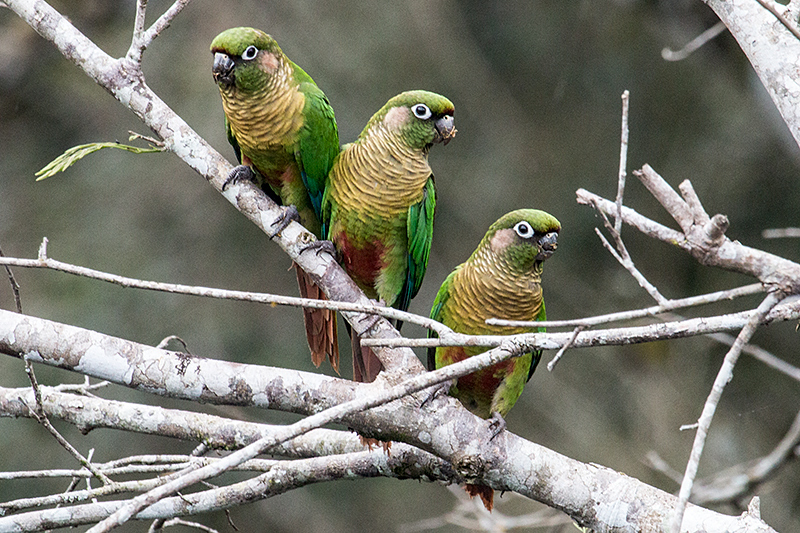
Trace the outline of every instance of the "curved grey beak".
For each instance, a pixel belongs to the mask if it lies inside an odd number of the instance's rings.
[[[544,235],[539,241],[540,252],[537,256],[537,260],[541,261],[550,257],[557,249],[557,242],[558,232],[551,232]]]
[[[454,125],[454,119],[452,115],[445,115],[435,121],[434,125],[436,132],[433,142],[436,143],[441,142],[445,145],[454,137],[457,131]]]
[[[212,72],[215,82],[222,86],[228,86],[232,84],[234,80],[233,72],[235,64],[230,56],[221,52],[215,52]]]

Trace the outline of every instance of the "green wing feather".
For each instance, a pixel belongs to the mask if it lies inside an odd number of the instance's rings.
[[[535,371],[538,364],[541,359],[542,354],[542,350],[534,350],[532,353],[532,359],[526,382],[530,380]],[[546,320],[546,316],[545,305],[544,300],[542,300],[540,310],[534,320],[538,321],[542,321]],[[546,332],[546,328],[542,327],[536,328],[536,332],[540,332],[542,333]]]
[[[339,141],[337,125],[332,107],[324,93],[308,78],[307,82],[301,83],[299,89],[305,96],[303,129],[301,131],[295,157],[300,168],[302,180],[306,188],[317,218],[321,217],[321,205],[328,174],[339,151]],[[305,73],[297,67],[299,71]]]
[[[426,271],[433,235],[433,223],[436,200],[433,176],[431,176],[426,183],[421,201],[411,206],[408,211],[407,225],[408,247],[408,262],[406,278],[399,300],[398,309],[407,310],[411,299],[416,295],[420,288]]]
[[[430,318],[439,322],[444,322],[441,316],[441,311],[450,294],[450,288],[458,268],[450,273],[441,286],[434,300],[430,315]],[[436,362],[435,358],[436,350],[435,346],[427,348],[428,370],[436,370]],[[427,334],[428,338],[433,338],[438,337],[435,331],[429,329]]]
[[[230,123],[226,115],[225,120],[225,125],[227,138],[234,150],[238,162],[240,165],[242,160],[241,153],[241,149],[239,144],[231,128]]]

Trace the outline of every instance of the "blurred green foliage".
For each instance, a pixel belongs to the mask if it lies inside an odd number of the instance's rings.
[[[798,241],[761,239],[763,228],[798,225],[798,148],[734,40],[727,32],[682,62],[667,63],[659,55],[663,47],[679,48],[717,20],[700,1],[407,1],[373,4],[352,0],[322,3],[305,0],[230,3],[194,0],[144,55],[147,83],[197,131],[230,159],[217,88],[211,80],[209,42],[224,28],[248,24],[268,31],[326,92],[336,111],[342,142],[354,139],[373,112],[398,91],[421,88],[443,93],[456,103],[457,140],[431,152],[439,199],[433,247],[426,281],[410,309],[425,315],[445,274],[470,254],[490,223],[513,208],[536,207],[552,212],[564,224],[558,252],[547,264],[544,280],[549,318],[573,318],[649,305],[653,302],[602,248],[592,229],[601,224],[590,208],[576,205],[573,192],[580,186],[608,197],[615,195],[619,150],[620,94],[631,90],[629,171],[649,163],[673,185],[690,178],[709,212],[729,215],[731,237],[797,261]],[[56,177],[37,183],[33,174],[72,145],[128,138],[128,130],[149,134],[138,120],[8,10],[0,12],[0,247],[8,256],[33,257],[44,235],[52,258],[144,279],[295,295],[296,289],[288,258],[180,160],[169,154],[135,155],[107,149],[91,155]],[[672,492],[678,485],[642,464],[646,453],[653,449],[678,470],[684,469],[694,435],[677,427],[696,421],[726,348],[706,338],[628,347],[570,351],[552,374],[543,365],[508,418],[509,430],[572,457],[609,466]],[[312,371],[304,339],[300,311],[137,291],[51,272],[17,270],[25,312],[149,344],[178,334],[196,355]],[[418,518],[437,516],[453,507],[453,499],[442,486],[384,479],[314,486],[231,512],[242,531],[345,531],[393,528]],[[713,423],[701,467],[701,476],[768,453],[786,431],[800,404],[800,384],[743,355]],[[668,297],[682,297],[753,282],[741,276],[701,267],[685,254],[626,229],[623,234],[637,266]],[[126,52],[133,23],[133,2],[61,1],[54,4],[82,31],[115,57]],[[71,466],[71,460],[33,420],[0,420],[0,470]],[[129,454],[190,450],[194,445],[99,430],[82,437],[74,428],[59,426],[84,454],[94,446],[96,460],[105,461]],[[763,517],[780,531],[800,530],[800,471],[792,463],[760,490]],[[188,404],[112,387],[104,396],[271,421],[289,419],[288,415]],[[777,324],[757,334],[754,341],[791,363],[800,364],[794,324]],[[625,203],[656,220],[675,226],[634,178],[630,178]],[[0,484],[0,498],[63,490],[64,482]],[[27,383],[20,361],[0,358],[2,386],[23,386]],[[78,382],[82,377],[38,367],[42,383]],[[758,304],[752,299],[701,311],[722,312]],[[0,306],[13,310],[11,289],[0,283]],[[229,532],[222,513],[201,520]],[[150,1],[148,23],[170,3]],[[131,524],[127,530],[146,531],[146,524]],[[423,334],[409,325],[406,334]]]

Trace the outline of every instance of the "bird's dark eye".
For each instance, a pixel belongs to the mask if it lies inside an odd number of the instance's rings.
[[[424,104],[417,104],[412,106],[412,110],[415,116],[419,119],[425,120],[429,119],[432,115],[431,110]]]
[[[525,221],[521,221],[516,224],[513,229],[519,237],[526,239],[530,238],[534,235],[534,231],[530,224]]]
[[[244,51],[241,56],[242,58],[243,59],[248,61],[253,59],[257,56],[258,50],[256,46],[252,45],[249,45]]]

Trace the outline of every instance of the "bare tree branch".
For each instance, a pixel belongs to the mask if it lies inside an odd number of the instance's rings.
[[[616,199],[617,215],[615,218],[614,231],[618,236],[621,232],[622,223],[621,210],[623,203],[624,192],[627,173],[627,156],[629,140],[629,129],[628,125],[629,111],[629,91],[625,90],[621,96],[622,102],[622,121],[621,128],[620,159],[618,177],[618,187]]]
[[[473,417],[451,398],[435,398],[420,412],[418,400],[405,397],[389,406],[381,405],[367,411],[349,413],[344,420],[362,432],[419,446],[450,462],[465,479],[476,480],[500,490],[512,490],[568,512],[580,523],[596,529],[642,529],[643,524],[664,524],[677,500],[664,493],[605,468],[574,461],[504,431],[491,441],[488,422]],[[245,377],[234,372],[246,368],[168,352],[91,332],[3,312],[0,317],[0,350],[19,358],[28,353],[30,359],[108,378],[112,381],[156,393],[193,396],[208,401],[279,408],[309,413],[330,409],[339,416],[346,410],[341,402],[354,401],[364,407],[378,401],[376,392],[408,376],[409,391],[446,375],[420,376],[424,368],[409,349],[380,349],[376,352],[387,370],[384,383],[356,386],[340,380],[278,369],[263,369]],[[178,155],[219,190],[231,166],[207,145],[148,88],[135,61],[127,57],[116,60],[103,53],[48,5],[40,0],[8,0],[6,4],[145,122],[164,142],[164,147]],[[328,255],[301,254],[313,236],[294,222],[274,239],[300,267],[312,274],[331,299],[369,305],[365,297]],[[231,187],[223,195],[270,237],[271,227],[282,211],[253,186],[244,182]],[[747,530],[772,531],[757,517],[757,510],[739,517],[728,517],[690,505],[683,520],[687,528],[727,531]],[[716,216],[696,232],[688,232],[680,217],[690,252],[705,243],[719,248],[729,243],[724,236],[725,220]],[[367,315],[345,312],[345,316],[362,337],[398,338],[399,334],[384,320],[364,320]],[[500,348],[488,351],[459,369],[465,371],[513,356],[529,346],[519,340],[506,340]],[[73,516],[106,516],[122,508],[122,503],[109,502],[76,507]],[[161,506],[186,505],[186,497],[161,500],[142,512],[141,516]],[[800,283],[798,276],[777,277],[760,281],[789,290],[781,281]],[[308,428],[314,420],[313,415],[294,428]],[[741,258],[743,271],[759,270]],[[675,202],[675,207],[692,216],[690,209]],[[278,429],[275,433],[291,435],[290,427]],[[218,462],[233,464],[232,455]],[[664,227],[665,234],[684,235]],[[262,494],[252,488],[248,494]]]
[[[647,317],[655,317],[669,311],[724,301],[760,293],[765,291],[762,284],[756,283],[732,289],[679,299],[672,299],[662,304],[636,310],[624,311],[579,319],[540,321],[542,322],[505,320],[496,318],[487,319],[487,323],[492,325],[529,327],[539,325],[543,325],[550,328],[581,326],[588,327],[601,324]]]
[[[741,329],[755,311],[743,311],[719,316],[694,318],[634,327],[623,327],[579,332],[572,343],[572,347],[581,348],[608,345],[625,345],[662,340],[682,338]],[[447,335],[444,339],[410,339],[406,338],[365,340],[361,343],[366,346],[403,346],[424,347],[447,346],[476,346],[495,347],[510,339],[524,344],[527,349],[538,349],[557,350],[570,341],[572,333],[549,332],[512,335],[508,336],[490,335],[473,336],[455,333]],[[766,316],[762,325],[766,325],[777,321],[794,320],[800,317],[800,297],[792,297],[787,301],[782,303]]]
[[[360,452],[334,458],[327,457],[278,462],[265,473],[248,480],[198,492],[165,498],[139,512],[134,518],[140,520],[167,519],[178,516],[187,516],[221,510],[265,499],[308,484],[336,480],[390,475],[393,468],[410,466],[409,475],[414,473],[412,459],[401,453],[389,456],[378,450],[371,452]],[[124,508],[126,501],[121,500],[86,503],[64,508],[25,512],[6,517],[0,517],[0,531],[30,532],[53,528],[68,527],[99,522]],[[219,463],[225,459],[215,459]]]
[[[788,74],[795,72],[796,65],[800,63],[800,40],[787,29],[793,24],[786,25],[773,14],[757,2],[750,0],[703,0],[707,5],[713,9],[730,31],[746,55],[758,76],[781,114],[796,142],[800,145],[800,92],[797,88],[795,76]]]
[[[672,533],[680,533],[683,519],[699,464],[710,425],[725,386],[733,377],[733,369],[744,346],[748,343],[761,321],[777,303],[786,296],[779,291],[769,293],[759,306],[757,310],[738,335],[733,345],[727,354],[715,380],[698,422],[697,432],[681,486],[675,512],[670,526]]]
[[[339,311],[348,311],[373,315],[415,324],[433,330],[442,335],[449,335],[453,331],[443,324],[429,318],[390,307],[382,306],[370,299],[367,304],[314,299],[204,287],[136,279],[109,273],[56,260],[46,256],[46,246],[42,246],[37,259],[15,258],[0,256],[0,265],[28,268],[41,268],[63,272],[78,276],[99,280],[125,287],[212,298],[252,302],[273,305],[273,304],[307,308],[328,309]]]
[[[785,463],[796,458],[795,448],[800,444],[800,412],[798,412],[790,428],[778,444],[769,454],[757,459],[719,472],[708,478],[702,479],[695,483],[692,490],[691,501],[698,504],[705,505],[726,502],[736,502],[752,493],[756,488],[776,474]]]
[[[768,285],[773,285],[790,294],[800,293],[800,265],[784,258],[731,241],[723,234],[727,223],[722,215],[716,215],[705,225],[695,225],[695,216],[702,217],[702,213],[693,213],[687,203],[649,166],[645,165],[641,171],[634,172],[683,229],[681,233],[654,222],[628,208],[622,208],[624,221],[645,234],[681,248],[688,252],[703,265],[713,266],[749,275]],[[591,205],[610,216],[617,210],[615,204],[580,188],[576,193],[579,203]]]
[[[255,441],[265,434],[275,430],[278,426],[229,419],[208,414],[136,404],[66,393],[51,387],[40,387],[42,391],[42,408],[48,416],[70,423],[83,433],[102,428],[124,430],[144,434],[157,435],[187,441],[200,441],[215,449],[237,449]],[[274,455],[296,458],[302,458],[358,452],[366,449],[354,433],[322,429],[317,429],[303,436],[299,436],[271,451]],[[27,417],[33,416],[25,406],[34,400],[31,389],[12,389],[0,387],[0,416]],[[112,462],[105,465],[94,465],[99,470],[118,467],[120,463]],[[13,478],[0,473],[0,479]]]
[[[343,421],[365,435],[405,442],[432,453],[453,465],[457,473],[469,481],[479,481],[498,490],[514,491],[566,512],[581,524],[602,530],[611,527],[638,529],[645,523],[662,523],[672,511],[676,501],[675,497],[609,469],[576,461],[504,431],[491,441],[491,422],[473,416],[455,399],[441,396],[429,401],[421,414],[418,400],[406,397],[387,405],[348,415]],[[82,329],[5,311],[0,314],[0,352],[18,356],[36,350],[38,360],[63,368],[85,372],[91,368],[111,381],[154,393],[186,398],[201,398],[208,402],[258,406],[304,413],[314,412],[361,395],[381,384],[359,384],[317,374],[209,360],[156,349]],[[773,531],[756,516],[730,517],[690,505],[683,525],[691,531],[703,527],[710,531]],[[158,518],[152,513],[184,500],[168,498],[138,514],[138,518]],[[102,503],[91,508],[105,516],[119,508],[118,504]],[[493,350],[467,360],[486,358],[497,362],[503,350]],[[606,502],[618,502],[625,514],[607,513]],[[506,355],[519,347],[507,349]]]

